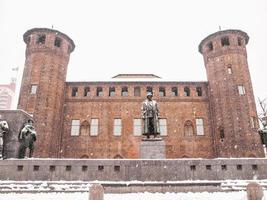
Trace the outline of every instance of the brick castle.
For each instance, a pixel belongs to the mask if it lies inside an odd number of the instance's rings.
[[[152,74],[121,74],[115,77],[110,81],[88,82],[66,82],[67,69],[70,56],[75,47],[74,42],[67,35],[56,30],[44,28],[34,28],[24,33],[24,40],[27,46],[24,72],[21,87],[18,107],[33,115],[38,135],[37,147],[35,151],[35,157],[82,158],[139,158],[139,148],[142,137],[141,132],[140,106],[142,101],[146,98],[146,92],[151,90],[160,108],[160,120],[161,134],[166,144],[166,158],[205,158],[228,157],[263,157],[264,153],[258,132],[258,123],[256,109],[248,66],[246,48],[249,38],[245,32],[238,30],[226,30],[217,32],[206,37],[199,45],[199,52],[203,55],[207,74],[207,82],[167,82]]]

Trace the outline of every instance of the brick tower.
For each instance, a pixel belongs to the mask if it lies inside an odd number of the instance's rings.
[[[248,43],[249,37],[245,32],[238,30],[223,30],[210,35],[203,40],[199,46],[199,51],[203,54],[209,86],[209,93],[211,113],[215,149],[218,151],[216,157],[263,157],[264,155],[263,149],[257,132],[258,126],[257,116],[255,103],[248,65],[247,60],[246,44]]]
[[[26,58],[19,99],[18,109],[22,109],[33,115],[38,136],[37,143],[36,141],[35,157],[59,157],[59,148],[62,126],[63,109],[65,93],[65,85],[67,70],[70,54],[75,48],[74,42],[66,35],[56,30],[44,28],[34,28],[26,32],[23,37],[24,41],[27,45],[26,52]]]

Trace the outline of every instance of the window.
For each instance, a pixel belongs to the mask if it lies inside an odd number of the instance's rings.
[[[121,119],[114,119],[114,131],[113,129],[114,133],[113,131],[114,135],[115,136],[120,136],[121,134],[122,124],[121,123]]]
[[[97,87],[96,95],[99,96],[97,97],[103,96],[103,88],[101,87]]]
[[[221,38],[221,45],[224,46],[229,46],[230,45],[229,38],[230,37],[225,37]]]
[[[90,88],[89,87],[85,87],[84,90],[84,97],[86,97],[90,96]]]
[[[36,41],[37,44],[45,44],[46,36],[47,35],[38,35],[38,37]]]
[[[122,87],[121,94],[121,96],[128,96],[128,88],[126,87]]]
[[[221,127],[219,128],[220,138],[222,141],[225,137],[224,129],[225,128]]]
[[[238,91],[239,95],[244,95],[245,93],[245,87],[243,85],[239,85],[238,87]]]
[[[227,165],[221,165],[221,169],[224,171],[228,170],[227,169]]]
[[[159,119],[160,133],[161,136],[167,136],[167,119]]]
[[[146,90],[146,92],[151,92],[153,95],[153,88],[150,86],[148,86]]]
[[[209,51],[212,51],[213,49],[213,43],[211,42],[210,41],[207,45]]]
[[[204,128],[203,119],[201,118],[197,118],[196,121],[197,135],[204,135]]]
[[[98,119],[94,118],[91,119],[90,134],[92,136],[97,136],[98,134]]]
[[[59,47],[61,46],[62,40],[61,38],[56,37],[54,42],[54,46]]]
[[[232,69],[231,65],[230,66],[229,65],[227,69],[228,73],[228,74],[232,74]]]
[[[164,87],[160,87],[159,90],[159,96],[162,97],[166,96],[165,88]]]
[[[193,123],[189,120],[187,120],[184,125],[184,135],[187,136],[193,136],[194,133],[193,128]]]
[[[242,46],[242,40],[239,36],[238,39],[238,46]]]
[[[109,87],[109,96],[115,96],[115,87]]]
[[[197,96],[202,96],[202,88],[200,87],[196,87],[196,90]]]
[[[241,172],[242,168],[242,165],[238,164],[236,167],[238,171],[239,169]]]
[[[189,95],[190,97],[190,91],[189,87],[185,87],[184,90],[184,96],[188,97]]]
[[[38,93],[37,92],[37,87],[39,86],[35,85],[32,85],[31,88],[31,92],[29,93],[34,94]]]
[[[177,87],[172,87],[171,91],[171,95],[174,96],[178,96],[178,91]]]
[[[251,117],[251,127],[255,129],[258,127],[257,118],[255,117]]]
[[[78,88],[77,87],[73,87],[72,90],[72,94],[71,95],[72,97],[76,97],[78,93]]]
[[[71,127],[71,136],[78,136],[80,131],[80,120],[72,120]]]
[[[142,134],[142,120],[140,119],[134,119],[134,128],[133,132],[134,136],[141,136]]]
[[[134,96],[141,96],[141,91],[140,87],[134,87]]]

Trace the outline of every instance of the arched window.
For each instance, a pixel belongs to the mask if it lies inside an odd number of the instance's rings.
[[[114,156],[114,159],[123,159],[123,157],[119,154],[118,154]]]
[[[190,88],[189,87],[185,87],[184,90],[184,96],[190,96]]]
[[[80,157],[82,159],[88,159],[89,157],[89,156],[85,154]]]
[[[128,87],[122,87],[121,94],[121,96],[128,96]]]
[[[184,125],[184,135],[187,136],[193,136],[194,134],[193,124],[192,121],[188,120],[187,120]]]
[[[89,135],[89,122],[85,120],[85,121],[82,122],[81,127],[81,135]]]

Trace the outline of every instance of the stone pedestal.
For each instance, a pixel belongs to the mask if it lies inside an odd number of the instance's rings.
[[[165,142],[161,139],[163,138],[156,138],[154,139],[142,139],[140,147],[140,158],[143,159],[164,159],[166,158],[165,149]]]
[[[104,200],[104,190],[102,185],[100,184],[94,184],[90,187],[89,194],[89,200]]]

